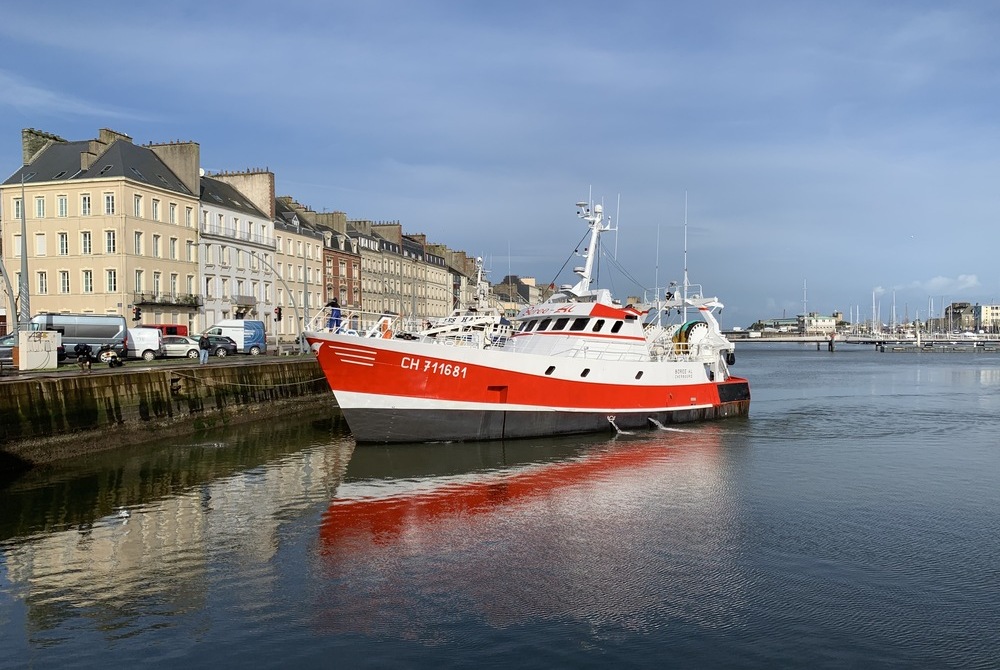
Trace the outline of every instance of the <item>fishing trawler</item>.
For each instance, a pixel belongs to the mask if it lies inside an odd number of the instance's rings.
[[[544,302],[524,308],[512,319],[514,332],[501,346],[463,346],[464,340],[425,333],[396,333],[392,315],[354,316],[352,322],[372,324],[366,328],[339,329],[313,328],[303,333],[313,350],[357,442],[411,442],[486,440],[598,432],[748,415],[750,400],[749,382],[729,373],[735,361],[734,345],[724,336],[713,312],[723,307],[716,298],[703,296],[700,287],[685,279],[648,306],[623,305],[606,289],[590,287],[601,234],[611,229],[600,204],[578,203],[578,216],[588,224],[590,235],[576,285],[563,285]]]

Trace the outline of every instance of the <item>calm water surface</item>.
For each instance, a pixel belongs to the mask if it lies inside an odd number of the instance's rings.
[[[1000,655],[1000,357],[989,354],[883,354],[847,347],[833,354],[792,347],[742,346],[736,370],[752,380],[751,418],[630,434],[494,443],[356,447],[337,415],[300,417],[93,456],[27,474],[0,489],[0,667],[346,667],[860,667],[999,668]]]

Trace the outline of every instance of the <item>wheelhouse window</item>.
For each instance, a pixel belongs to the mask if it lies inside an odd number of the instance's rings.
[[[572,331],[584,331],[589,321],[589,318],[575,318],[569,329]]]
[[[565,317],[556,320],[553,326],[552,330],[555,331],[564,330],[569,321],[569,319]]]
[[[550,324],[552,320],[550,318],[546,318],[540,322],[537,330],[542,331],[546,330]]]
[[[623,325],[623,321],[618,320],[620,321],[614,321],[616,322],[612,325],[611,332],[614,333],[618,333]]]
[[[602,330],[605,323],[605,319],[598,319],[594,324],[592,331],[594,332],[598,332]]]

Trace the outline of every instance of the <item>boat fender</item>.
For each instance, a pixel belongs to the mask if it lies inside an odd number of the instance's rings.
[[[728,352],[726,355],[726,363],[731,366],[735,364],[736,359],[735,354],[734,352]]]

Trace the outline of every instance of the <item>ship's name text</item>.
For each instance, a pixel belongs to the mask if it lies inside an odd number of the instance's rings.
[[[462,366],[454,364],[430,360],[423,360],[414,357],[404,356],[401,360],[401,367],[405,369],[427,373],[453,377],[458,378],[466,378],[467,374],[467,366]]]

